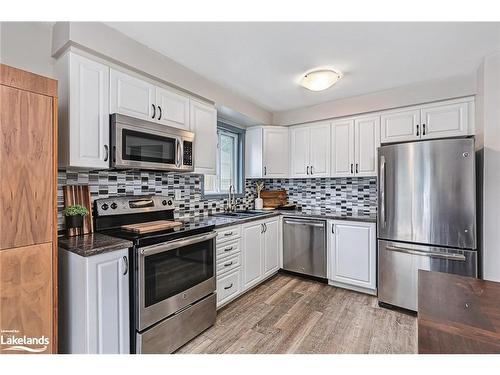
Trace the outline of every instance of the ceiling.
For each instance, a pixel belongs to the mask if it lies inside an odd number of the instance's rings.
[[[313,105],[332,100],[354,96],[423,81],[473,73],[484,56],[500,48],[500,23],[355,23],[351,22],[271,23],[243,23],[127,22],[107,24],[143,44],[161,53],[207,78],[247,98],[266,109],[275,112]],[[336,85],[323,92],[311,92],[296,84],[304,72],[317,67],[331,67],[341,71],[345,75]]]

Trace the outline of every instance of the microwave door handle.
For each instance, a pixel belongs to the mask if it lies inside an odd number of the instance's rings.
[[[175,157],[176,163],[176,167],[180,167],[182,163],[181,156],[181,142],[179,138],[176,138],[176,159]]]

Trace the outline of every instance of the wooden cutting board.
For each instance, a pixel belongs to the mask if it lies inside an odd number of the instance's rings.
[[[141,234],[154,232],[158,231],[165,230],[181,226],[184,224],[182,222],[163,220],[156,221],[141,223],[126,225],[121,226],[122,229],[128,231]]]
[[[263,208],[275,208],[286,205],[288,200],[287,194],[286,190],[282,189],[283,190],[265,190],[261,191],[260,196],[263,200]]]
[[[92,206],[90,192],[88,185],[67,185],[63,186],[63,190],[64,206],[67,207],[73,205],[78,204],[87,208],[90,213],[84,217],[83,222],[83,228],[76,228],[68,229],[67,232],[68,236],[74,236],[84,234],[93,233],[93,225]]]

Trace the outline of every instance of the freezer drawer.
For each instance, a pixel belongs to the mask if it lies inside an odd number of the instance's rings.
[[[477,252],[473,251],[418,245],[378,240],[378,301],[415,311],[417,311],[417,303],[418,269],[456,274],[466,276],[477,277]]]
[[[326,267],[326,221],[322,220],[305,219],[288,217],[283,218],[283,269],[312,276],[323,278],[327,278]]]

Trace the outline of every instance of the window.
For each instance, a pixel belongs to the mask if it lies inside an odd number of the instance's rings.
[[[244,130],[218,121],[217,166],[217,175],[204,175],[204,193],[211,196],[218,195],[224,195],[228,193],[231,185],[233,185],[237,194],[243,194],[244,181],[243,180]]]

